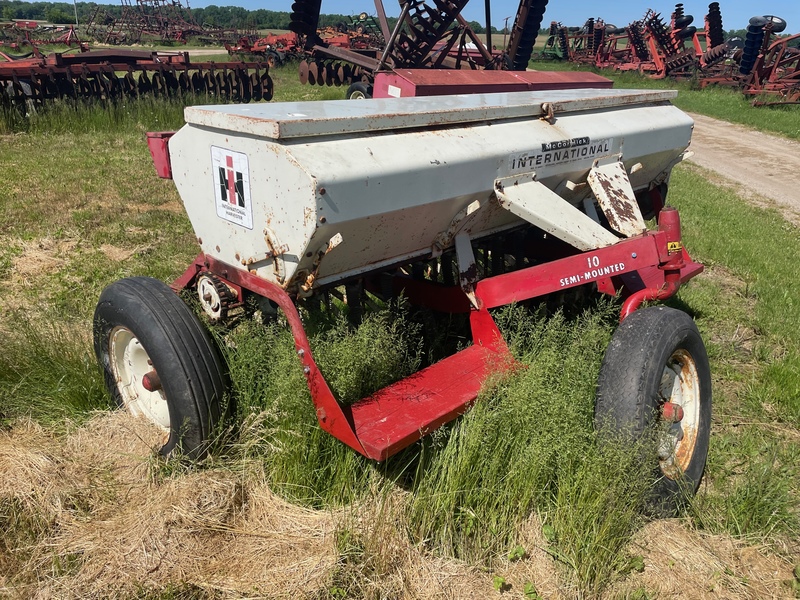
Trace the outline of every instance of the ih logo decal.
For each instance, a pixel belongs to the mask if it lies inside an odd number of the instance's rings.
[[[212,146],[212,169],[214,180],[214,192],[217,216],[231,222],[249,229],[253,229],[252,203],[251,205],[248,159],[246,154]]]

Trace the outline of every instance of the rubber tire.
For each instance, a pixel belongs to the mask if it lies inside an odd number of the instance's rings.
[[[354,82],[349,87],[346,94],[346,99],[351,100],[355,100],[372,99],[372,88],[363,82]]]
[[[659,479],[654,489],[653,509],[661,515],[673,515],[684,500],[696,492],[705,468],[710,435],[712,393],[710,369],[705,346],[694,322],[686,313],[672,308],[658,306],[638,310],[624,320],[614,334],[601,364],[595,407],[595,425],[602,440],[609,436],[632,440],[648,435],[659,416],[659,386],[666,363],[676,350],[684,350],[692,356],[699,383],[699,403],[697,433],[694,450],[680,480],[670,479],[663,474],[659,466],[654,467]]]
[[[275,51],[271,50],[265,54],[265,61],[269,68],[279,67],[283,62],[279,53]]]
[[[189,307],[162,281],[146,277],[133,277],[119,280],[105,288],[100,297],[94,314],[93,331],[95,354],[104,371],[105,383],[116,403],[123,408],[124,403],[112,370],[109,356],[112,331],[118,326],[126,328],[137,338],[149,357],[161,380],[168,408],[171,431],[167,443],[160,449],[161,455],[168,456],[177,449],[184,455],[193,459],[202,457],[207,453],[209,440],[215,425],[222,419],[221,408],[227,386],[222,363],[207,333]]]

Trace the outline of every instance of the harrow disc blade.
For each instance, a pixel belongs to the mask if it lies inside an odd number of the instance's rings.
[[[261,77],[260,85],[262,93],[262,97],[264,101],[270,101],[273,96],[273,82],[271,78],[268,73],[264,73]]]
[[[60,77],[58,81],[59,91],[61,98],[71,98],[73,99],[77,97],[74,83],[71,77],[64,76]]]
[[[252,100],[257,102],[262,100],[263,94],[260,77],[256,73],[252,73],[250,76],[250,83],[252,98]]]
[[[59,87],[55,80],[49,76],[43,76],[43,77],[40,83],[40,87],[42,94],[43,99],[54,99],[60,97],[60,92]]]
[[[217,73],[216,75],[217,89],[218,93],[221,97],[228,98],[231,96],[231,88],[230,83],[228,79],[227,74],[223,73]]]
[[[300,82],[304,85],[309,83],[309,65],[306,60],[302,60],[299,65],[299,69],[298,70]]]
[[[209,95],[217,95],[217,81],[215,76],[210,72],[206,72],[203,77],[205,89]]]
[[[191,91],[191,82],[189,77],[186,72],[181,72],[178,77],[178,82],[181,92],[185,94]]]
[[[152,93],[157,96],[167,96],[167,85],[163,75],[159,72],[154,73],[151,81],[152,87]]]
[[[319,71],[317,62],[312,62],[308,64],[308,83],[312,85],[316,84],[319,77]]]
[[[192,88],[195,93],[201,93],[205,91],[205,80],[200,73],[194,72],[191,76],[191,84]]]
[[[246,71],[240,71],[239,75],[241,83],[242,95],[242,103],[249,103],[252,98],[252,86],[250,78]]]
[[[316,63],[317,71],[317,80],[316,82],[318,86],[325,86],[325,63],[318,62]]]
[[[151,80],[148,76],[146,71],[143,71],[139,78],[138,87],[139,94],[147,94],[151,92],[153,88]]]
[[[94,93],[90,81],[83,75],[77,80],[76,84],[78,95],[84,99],[92,97]]]
[[[230,99],[234,102],[241,102],[242,94],[241,86],[240,81],[236,72],[231,71],[227,73],[226,80],[228,86],[230,91]]]
[[[174,73],[169,71],[164,71],[164,79],[166,86],[167,90],[167,94],[171,95],[175,93],[180,88],[178,80]]]
[[[122,92],[127,96],[136,96],[138,91],[136,81],[132,73],[128,72],[122,79],[121,83],[122,85]]]
[[[7,109],[11,107],[11,98],[6,89],[6,85],[0,85],[0,108]]]

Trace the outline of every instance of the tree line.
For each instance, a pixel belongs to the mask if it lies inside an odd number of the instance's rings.
[[[5,21],[16,20],[41,20],[59,24],[75,23],[75,7],[79,23],[86,24],[98,11],[114,18],[119,18],[122,14],[122,4],[98,4],[94,2],[78,2],[74,5],[66,2],[27,2],[19,0],[0,0],[0,19]],[[276,30],[288,30],[290,21],[290,12],[261,9],[249,10],[240,7],[210,5],[203,8],[194,8],[190,10],[191,17],[197,24],[212,28]],[[336,27],[342,24],[351,25],[358,15],[330,14],[321,14],[319,27]],[[482,33],[486,30],[481,23],[474,21],[469,24],[476,33]],[[389,17],[389,23],[392,28],[397,19]],[[492,27],[493,32],[498,33],[497,27]]]

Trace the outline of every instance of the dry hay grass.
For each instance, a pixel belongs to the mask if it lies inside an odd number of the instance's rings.
[[[36,284],[36,280],[39,275],[52,273],[63,268],[68,257],[72,254],[79,244],[77,239],[66,239],[56,240],[46,237],[28,241],[21,240],[17,242],[22,248],[20,255],[13,259],[11,274],[11,284],[29,287]]]
[[[771,552],[765,547],[753,546],[725,535],[708,535],[689,529],[679,520],[660,520],[649,523],[637,534],[630,547],[631,553],[643,555],[645,567],[644,572],[632,574],[616,591],[622,596],[634,589],[643,587],[660,598],[680,598],[742,600],[746,599],[795,598],[794,591],[784,584],[792,579],[792,564]]]
[[[140,251],[140,248],[127,249],[118,247],[111,244],[102,244],[100,247],[101,252],[110,260],[113,262],[122,262],[129,259]]]
[[[172,583],[185,583],[240,595],[268,589],[271,597],[287,597],[306,594],[323,586],[337,558],[333,542],[334,519],[330,513],[310,511],[284,502],[271,493],[262,478],[252,473],[247,477],[224,471],[201,471],[158,481],[153,476],[153,453],[146,441],[153,434],[149,426],[117,413],[97,416],[84,427],[74,430],[62,444],[31,423],[20,423],[0,436],[0,497],[21,499],[26,509],[55,525],[40,541],[26,565],[17,590],[25,597],[107,597],[147,587],[159,588]],[[68,572],[58,577],[47,576],[57,570],[54,565],[69,565]]]
[[[376,490],[363,503],[334,511],[315,511],[292,505],[274,495],[257,465],[246,465],[238,472],[216,468],[169,476],[151,449],[153,427],[119,413],[100,413],[60,440],[30,421],[21,421],[0,434],[0,501],[12,497],[49,526],[14,571],[0,574],[0,592],[35,598],[115,597],[176,584],[192,585],[227,598],[260,596],[270,598],[321,597],[334,588],[349,591],[348,597],[414,599],[521,597],[526,583],[533,583],[543,598],[560,600],[579,596],[568,584],[569,573],[549,555],[539,519],[533,515],[519,530],[519,542],[527,552],[523,561],[497,560],[492,571],[450,558],[431,555],[424,547],[409,543],[405,513],[409,492]],[[660,598],[686,597],[739,599],[792,597],[782,581],[791,579],[791,564],[762,548],[752,548],[725,536],[706,536],[675,520],[650,523],[637,534],[628,552],[644,556],[645,572],[633,573],[606,593],[606,598],[627,597],[636,589],[647,589]],[[502,595],[493,588],[493,576],[502,576],[510,587]]]
[[[564,570],[546,549],[549,545],[543,534],[542,523],[538,515],[534,514],[521,526],[519,533],[519,543],[525,551],[525,559],[511,562],[504,561],[496,567],[496,574],[504,578],[511,589],[519,591],[524,590],[525,583],[532,583],[541,597],[550,600],[565,600],[576,596],[577,592],[571,589],[563,576]]]
[[[30,302],[25,299],[25,293],[31,290],[41,290],[42,278],[62,270],[66,267],[80,243],[77,238],[54,239],[45,237],[32,240],[25,240],[0,236],[0,243],[3,247],[19,249],[12,258],[10,268],[1,279],[6,280],[4,293],[0,297],[0,311],[30,305]]]

